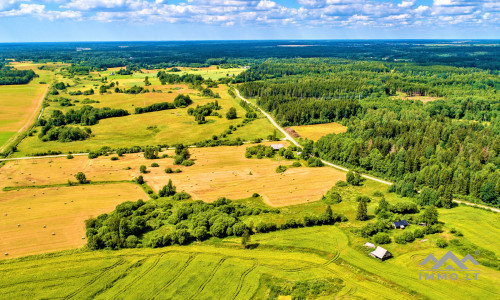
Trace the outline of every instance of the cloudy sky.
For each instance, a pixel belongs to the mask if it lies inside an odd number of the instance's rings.
[[[419,38],[442,39],[500,39],[500,0],[274,0],[247,0],[48,0],[0,0],[0,42],[53,41],[156,40],[227,40],[262,39],[414,39]]]

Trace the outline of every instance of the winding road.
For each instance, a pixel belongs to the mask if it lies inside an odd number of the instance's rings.
[[[262,114],[266,116],[271,123],[281,132],[285,135],[285,139],[297,146],[300,147],[299,143],[290,135],[273,119],[271,115],[266,112],[261,108],[257,105],[251,102],[245,98],[241,96],[239,91],[235,88],[236,93],[239,98],[257,108]],[[500,209],[498,209],[486,206],[454,199],[453,201],[460,204],[461,203],[471,206],[474,206],[491,210],[495,212],[500,213]],[[361,174],[362,177],[371,180],[387,185],[391,185],[394,183],[387,181],[365,174]],[[321,160],[324,164],[346,172],[350,171],[347,168],[337,165],[331,163],[322,159]]]

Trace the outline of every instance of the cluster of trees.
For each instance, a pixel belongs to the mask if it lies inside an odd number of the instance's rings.
[[[0,65],[0,85],[9,85],[26,84],[30,82],[34,78],[39,76],[32,70],[18,70],[13,68],[7,67]]]
[[[246,111],[245,118],[250,119],[255,119],[257,118],[257,114],[255,111],[251,106],[251,105],[246,102],[247,101],[240,100],[240,106]]]
[[[127,68],[125,69],[122,68],[115,73],[118,75],[132,75],[133,73],[133,71]]]
[[[39,125],[44,126],[60,126],[70,124],[93,125],[97,124],[99,120],[109,118],[126,116],[129,115],[128,111],[121,109],[112,109],[107,107],[101,108],[95,108],[89,105],[85,105],[78,109],[71,109],[66,112],[66,114],[59,110],[54,110],[48,120],[42,119],[39,120]]]
[[[179,165],[190,166],[194,164],[194,161],[190,159],[191,155],[188,146],[182,144],[179,144],[175,145],[175,151],[174,164]]]
[[[270,158],[274,157],[276,154],[285,158],[286,159],[294,159],[295,157],[294,151],[297,151],[297,146],[292,145],[287,148],[282,148],[275,152],[272,147],[258,144],[260,145],[251,146],[246,148],[245,155],[246,158],[251,158],[255,156],[256,158],[261,159],[265,157]]]
[[[45,142],[49,141],[70,142],[75,141],[84,140],[90,137],[92,133],[90,128],[86,127],[82,128],[71,126],[55,126],[45,125],[42,129],[38,136],[41,141]]]
[[[176,96],[173,102],[176,107],[181,107],[183,108],[189,106],[193,102],[189,96],[189,95],[180,94]]]
[[[329,205],[323,214],[316,216],[305,216],[303,220],[289,219],[279,226],[275,223],[261,222],[254,226],[245,224],[246,217],[263,214],[268,215],[281,213],[278,209],[267,209],[253,208],[240,203],[235,203],[225,198],[220,198],[212,203],[207,203],[200,201],[195,201],[176,203],[168,203],[152,201],[145,202],[141,200],[134,202],[125,202],[117,206],[113,212],[89,219],[85,222],[87,241],[87,246],[91,249],[113,249],[143,247],[162,247],[176,244],[184,245],[196,240],[202,241],[212,237],[223,238],[229,236],[241,236],[256,232],[267,232],[292,228],[331,224],[348,220],[344,215],[333,213]],[[175,188],[170,183],[161,190],[164,197],[176,197]],[[250,239],[247,235],[246,242]]]
[[[170,84],[179,83],[187,83],[191,84],[195,86],[198,86],[202,84],[204,80],[202,76],[201,75],[189,74],[178,75],[176,74],[168,73],[164,71],[160,71],[157,73],[157,77],[160,81],[162,85],[165,85],[166,83]]]
[[[145,107],[136,107],[135,110],[135,114],[139,114],[157,111],[167,110],[176,108],[176,107],[173,103],[167,102],[162,102],[160,103],[155,103]]]
[[[89,75],[91,69],[89,66],[81,65],[73,65],[69,67],[68,66],[67,70],[70,74],[75,75]]]
[[[149,93],[149,89],[139,86],[134,85],[134,86],[128,89],[120,89],[117,87],[114,89],[115,93],[135,94],[148,93]]]
[[[188,115],[194,116],[195,120],[198,124],[202,124],[206,123],[205,117],[208,116],[219,116],[221,115],[215,111],[219,110],[223,107],[219,106],[218,101],[214,101],[216,102],[211,102],[201,106],[197,104],[196,108],[189,108],[187,111]]]
[[[80,95],[94,95],[94,90],[91,88],[87,90],[84,90],[83,92],[80,90],[78,90],[73,92],[69,92],[69,95],[77,96]]]

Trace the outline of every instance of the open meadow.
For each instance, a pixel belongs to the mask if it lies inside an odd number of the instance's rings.
[[[116,183],[116,184],[63,187],[54,187],[38,189],[24,189],[8,191],[0,191],[0,205],[1,209],[0,226],[1,237],[0,242],[0,259],[76,248],[85,245],[86,240],[82,238],[85,234],[84,221],[90,217],[105,213],[113,209],[118,204],[124,201],[135,201],[140,198],[146,199],[146,195],[140,187],[131,183]]]
[[[116,251],[69,251],[10,260],[0,262],[0,273],[4,279],[0,285],[0,290],[5,297],[38,299],[64,296],[65,298],[130,299],[168,298],[173,299],[245,299],[254,298],[261,299],[274,295],[307,295],[326,299],[335,298],[366,298],[377,297],[387,299],[456,299],[457,293],[463,298],[497,299],[500,294],[499,286],[494,283],[499,281],[500,272],[479,266],[480,278],[476,281],[419,281],[419,262],[430,252],[441,256],[445,251],[432,247],[410,252],[387,261],[381,262],[352,248],[345,233],[336,226],[311,227],[265,234],[255,234],[252,239],[253,249],[242,249],[238,240],[212,240],[188,246],[173,246],[161,249],[132,249]]]
[[[16,68],[22,70],[34,70],[39,77],[34,79],[27,84],[15,85],[0,85],[0,152],[2,152],[9,142],[14,140],[20,133],[28,129],[31,124],[35,122],[42,105],[42,102],[48,89],[53,73],[49,71],[41,70],[36,69],[43,64],[20,63],[12,65]]]
[[[335,134],[342,133],[347,131],[347,127],[335,122],[330,123],[296,126],[290,127],[302,138],[306,138],[310,140],[315,141],[319,140],[322,136],[333,133]]]
[[[195,164],[189,167],[173,165],[174,159],[168,158],[149,160],[145,159],[142,153],[127,154],[114,161],[110,160],[110,156],[104,156],[94,159],[89,159],[85,156],[75,156],[72,160],[65,157],[22,160],[8,162],[0,170],[0,187],[16,187],[38,185],[65,184],[69,180],[75,181],[74,175],[78,172],[84,172],[89,180],[93,181],[116,180],[130,180],[141,175],[138,168],[142,165],[147,166],[149,173],[143,175],[148,185],[157,191],[171,179],[179,191],[183,190],[192,195],[193,199],[200,199],[206,201],[213,201],[220,197],[227,197],[231,199],[238,199],[250,197],[254,193],[259,193],[270,206],[283,206],[316,201],[338,180],[345,180],[345,173],[330,167],[314,168],[307,167],[291,168],[282,174],[276,172],[276,168],[280,165],[291,165],[292,161],[271,159],[245,159],[246,144],[241,146],[227,146],[211,148],[190,148],[191,156]],[[165,174],[165,168],[180,169],[181,173]],[[154,161],[160,167],[149,167]],[[172,157],[173,150],[164,152]],[[286,142],[280,142],[286,146]]]

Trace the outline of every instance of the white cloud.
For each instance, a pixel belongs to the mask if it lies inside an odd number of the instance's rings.
[[[415,0],[411,1],[401,1],[403,2],[397,5],[397,6],[401,8],[408,8],[414,5],[415,1]]]

